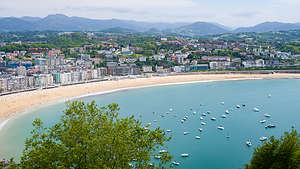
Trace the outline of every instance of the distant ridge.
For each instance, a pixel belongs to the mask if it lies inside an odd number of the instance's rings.
[[[247,27],[237,28],[237,29],[233,31],[237,33],[242,32],[254,32],[258,33],[269,32],[282,31],[286,31],[300,29],[300,23],[290,23],[272,22],[265,22],[260,24],[259,24],[252,27]]]
[[[99,31],[123,33],[130,33],[139,32],[149,34],[179,34],[192,36],[203,35],[207,35],[229,33],[255,32],[259,33],[263,32],[284,31],[300,29],[300,23],[292,23],[270,22],[266,22],[250,27],[243,27],[233,30],[230,28],[220,24],[211,22],[205,22],[183,23],[182,22],[176,23],[152,22],[144,22],[131,20],[109,19],[103,20],[83,18],[81,17],[69,17],[65,15],[61,14],[55,14],[53,15],[49,15],[43,18],[26,16],[20,18],[10,17],[0,18],[0,32],[27,31],[44,31],[48,30],[53,31]]]

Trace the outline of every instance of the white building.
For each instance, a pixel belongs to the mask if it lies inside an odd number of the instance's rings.
[[[153,70],[152,71],[152,66],[143,66],[142,68],[143,72],[146,72],[144,73],[148,72],[152,72]]]

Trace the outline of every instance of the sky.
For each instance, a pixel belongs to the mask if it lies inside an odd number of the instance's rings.
[[[44,17],[50,14],[64,14],[68,16],[76,16],[97,19],[122,19],[153,22],[194,22],[198,21],[211,22],[215,22],[233,28],[245,26],[250,26],[267,21],[271,21],[288,22],[292,23],[296,22],[300,22],[300,12],[298,12],[300,5],[300,0],[0,0],[0,17],[12,17],[31,16]]]

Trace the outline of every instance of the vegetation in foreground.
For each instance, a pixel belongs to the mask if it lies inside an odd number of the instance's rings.
[[[255,148],[253,156],[250,162],[250,164],[245,164],[245,169],[300,169],[300,136],[297,132],[297,131],[293,129],[291,133],[286,132],[285,135],[278,139],[271,137],[269,142],[264,143],[262,146],[257,146],[259,147]]]
[[[26,140],[25,149],[19,163],[13,163],[7,168],[86,168],[90,169],[95,168],[112,169],[129,168],[148,169],[155,168],[160,169],[173,167],[169,163],[172,157],[167,152],[159,155],[162,156],[156,164],[152,162],[153,157],[158,154],[158,149],[170,140],[162,129],[158,128],[151,130],[144,128],[141,123],[132,117],[120,118],[117,112],[119,109],[117,104],[112,104],[105,107],[98,107],[95,102],[87,103],[77,101],[69,103],[60,121],[51,128],[44,127],[42,121],[38,119],[33,122],[34,128],[32,132],[32,137]]]

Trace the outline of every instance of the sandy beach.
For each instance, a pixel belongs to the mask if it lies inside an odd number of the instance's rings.
[[[98,82],[83,84],[68,86],[64,86],[56,88],[44,90],[39,90],[21,93],[18,93],[10,95],[0,96],[0,124],[4,122],[8,119],[21,113],[29,109],[51,103],[61,100],[64,100],[82,96],[89,95],[96,93],[110,92],[132,88],[151,86],[158,85],[163,85],[177,83],[193,82],[210,81],[232,80],[239,79],[239,80],[246,79],[263,79],[286,78],[300,78],[300,74],[287,74],[281,73],[283,74],[212,74],[182,75],[170,76],[158,77],[144,78],[130,79],[126,79],[115,81],[108,81]]]

